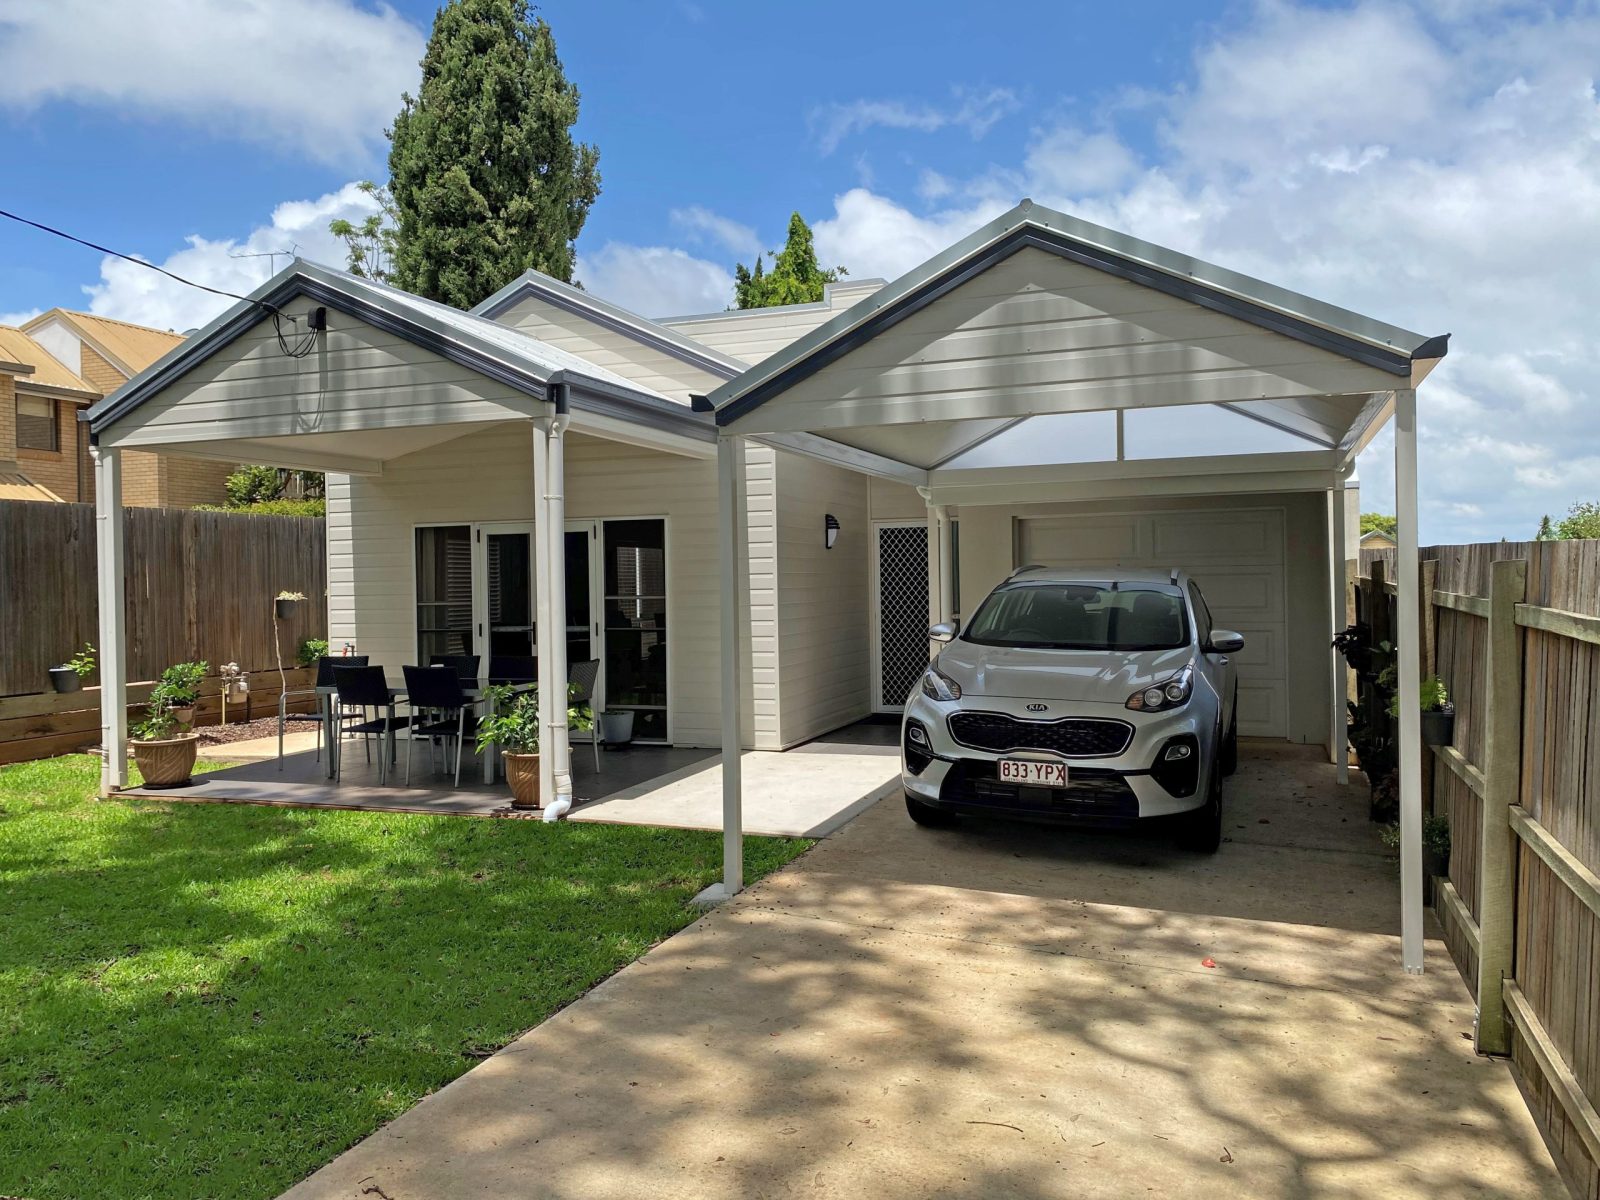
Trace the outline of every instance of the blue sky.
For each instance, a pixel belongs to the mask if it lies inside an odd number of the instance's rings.
[[[1600,20],[1590,10],[1504,0],[1327,4],[1057,4],[1005,21],[970,3],[764,5],[666,1],[544,5],[570,76],[584,93],[579,135],[599,146],[604,189],[579,244],[579,277],[595,292],[654,316],[724,306],[733,262],[777,243],[791,208],[813,221],[821,254],[859,276],[895,276],[1025,196],[1429,334],[1453,332],[1452,355],[1422,393],[1425,540],[1528,536],[1540,514],[1600,493],[1600,428],[1589,312],[1600,276],[1600,113],[1592,81],[1600,56]],[[289,249],[333,261],[326,221],[362,210],[352,182],[383,175],[383,128],[411,86],[433,5],[334,0],[145,0],[137,5],[75,0],[8,0],[0,6],[0,114],[12,166],[0,178],[0,205],[236,291],[261,281],[269,260],[234,255]],[[208,320],[221,302],[125,264],[0,222],[0,322],[58,304],[181,329]],[[1389,507],[1386,438],[1360,464],[1372,507]]]

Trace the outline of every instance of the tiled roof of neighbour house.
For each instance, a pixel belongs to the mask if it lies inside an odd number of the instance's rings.
[[[43,486],[35,483],[19,471],[0,467],[0,500],[17,500],[61,503],[62,498]]]
[[[31,367],[33,371],[17,376],[18,382],[85,393],[85,399],[97,398],[100,393],[53,356],[23,330],[7,326],[0,326],[0,361]]]
[[[109,356],[114,365],[126,370],[130,375],[138,373],[183,341],[183,335],[169,330],[162,330],[93,314],[58,308],[52,309],[29,321],[24,328],[30,328],[53,316],[58,316],[72,326],[94,346]]]

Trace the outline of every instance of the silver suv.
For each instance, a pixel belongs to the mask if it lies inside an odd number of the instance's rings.
[[[949,625],[934,625],[929,637],[944,644],[907,701],[902,729],[902,776],[909,815],[921,825],[949,825],[961,814],[1112,825],[1173,817],[1184,843],[1203,852],[1215,852],[1221,837],[1221,777],[1233,773],[1237,758],[1236,676],[1229,658],[1245,645],[1241,634],[1214,628],[1200,589],[1183,571],[1087,570],[1024,567],[991,592],[959,634]]]

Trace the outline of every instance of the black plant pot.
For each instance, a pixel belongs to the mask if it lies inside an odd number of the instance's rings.
[[[1436,876],[1448,878],[1449,874],[1449,850],[1425,847],[1423,858],[1425,874],[1431,877]]]
[[[275,612],[277,619],[286,620],[293,616],[298,602],[297,600],[280,598],[275,600]]]
[[[54,692],[61,694],[71,693],[80,691],[82,687],[82,678],[73,668],[66,666],[51,667],[49,673]]]
[[[1435,711],[1425,711],[1421,713],[1421,737],[1423,744],[1430,746],[1447,746],[1453,743],[1453,728],[1456,714],[1453,708]]]

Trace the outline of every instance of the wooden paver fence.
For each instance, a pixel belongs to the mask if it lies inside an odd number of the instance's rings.
[[[279,685],[273,639],[273,598],[281,591],[298,591],[309,597],[277,629],[285,666],[293,668],[302,640],[326,636],[326,565],[324,521],[318,519],[164,509],[124,509],[127,572],[124,583],[128,642],[127,678],[150,682],[174,662],[206,660],[215,671],[233,661],[251,678],[250,704],[230,707],[229,718],[274,713]],[[99,642],[94,506],[0,501],[0,764],[59,753],[98,742],[98,675],[83,692],[57,695],[49,691],[48,671],[86,644]],[[147,689],[130,683],[130,704],[142,700]],[[213,677],[202,691],[216,697],[221,684]],[[291,689],[304,673],[290,671]]]
[[[1422,551],[1423,596],[1432,596],[1424,631],[1424,671],[1439,674],[1457,706],[1453,745],[1434,749],[1429,796],[1433,812],[1448,815],[1452,832],[1449,877],[1435,880],[1434,908],[1450,953],[1478,998],[1477,1048],[1510,1057],[1534,1111],[1580,1197],[1600,1200],[1600,877],[1600,540],[1431,547]],[[1392,553],[1364,554],[1357,610],[1381,619],[1376,599],[1391,591]]]

